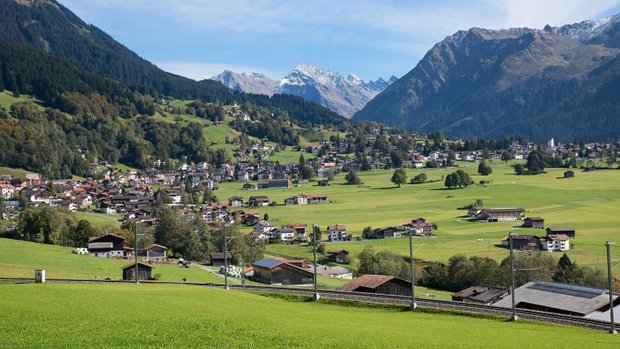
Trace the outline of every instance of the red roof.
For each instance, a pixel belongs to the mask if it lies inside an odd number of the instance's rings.
[[[567,235],[563,234],[550,234],[546,236],[547,241],[548,240],[552,240],[550,239],[557,240],[566,241],[570,239]]]
[[[363,275],[340,288],[340,290],[350,292],[354,291],[361,287],[372,289],[374,289],[393,279],[397,279],[396,277],[384,275],[379,275],[367,274]]]

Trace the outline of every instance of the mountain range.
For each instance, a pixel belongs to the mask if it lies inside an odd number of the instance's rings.
[[[307,64],[300,64],[280,80],[275,80],[259,73],[237,73],[227,70],[211,78],[236,91],[266,95],[281,94],[294,95],[319,104],[349,118],[356,112],[363,108],[365,104],[392,83],[398,79],[393,76],[386,82],[382,77],[374,81],[365,82],[353,74],[346,77],[331,71]]]
[[[540,141],[554,137],[563,141],[601,139],[617,141],[620,133],[620,14],[595,21],[588,21],[556,27],[546,26],[542,29],[518,28],[499,30],[475,28],[450,35],[432,47],[413,69],[378,95],[353,116],[353,120],[372,120],[417,131],[443,131],[449,135],[463,137],[502,137],[508,135],[520,135]]]

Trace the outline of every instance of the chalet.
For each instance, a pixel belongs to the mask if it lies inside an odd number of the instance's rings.
[[[292,188],[292,183],[290,179],[278,179],[276,180],[271,180],[263,182],[259,182],[257,187],[260,189],[265,189],[288,188]]]
[[[214,252],[210,253],[209,258],[211,265],[216,266],[225,266],[226,262],[226,258],[228,261],[229,266],[231,263],[232,256],[230,252],[226,252],[226,254],[222,252]]]
[[[290,228],[295,230],[297,235],[303,237],[305,237],[307,233],[307,224],[300,223],[297,223],[293,224],[289,224],[285,227]]]
[[[285,205],[307,205],[308,203],[308,196],[304,195],[297,195],[290,198],[285,199],[284,202]]]
[[[379,228],[375,229],[372,231],[372,235],[367,238],[376,239],[394,238],[398,238],[402,237],[403,228],[393,227],[388,227],[386,228]]]
[[[248,206],[252,206],[256,207],[263,206],[267,206],[270,204],[269,199],[267,196],[251,196],[248,201]]]
[[[243,204],[243,198],[239,196],[234,196],[229,198],[228,199],[228,206],[232,207],[236,207],[244,205]]]
[[[402,230],[408,230],[415,235],[420,236],[430,236],[434,235],[434,232],[436,228],[436,224],[431,222],[427,222],[426,219],[420,217],[415,219],[410,222],[404,223],[399,225],[398,228]]]
[[[509,292],[506,289],[482,286],[473,286],[452,294],[452,300],[457,301],[471,303],[476,303],[489,305],[499,300],[508,295]]]
[[[330,242],[335,241],[345,241],[347,240],[346,227],[343,225],[337,224],[335,225],[330,225],[327,227],[328,235],[328,239]]]
[[[330,261],[338,263],[348,263],[348,259],[349,253],[347,250],[332,250],[327,253],[327,255]]]
[[[146,248],[147,260],[151,263],[162,263],[166,262],[167,258],[167,252],[168,248],[162,245],[156,244],[152,244]]]
[[[563,177],[564,178],[573,178],[575,175],[574,171],[570,170],[568,170],[564,172]]]
[[[254,270],[253,279],[261,283],[283,285],[308,285],[313,283],[313,278],[314,274],[310,271],[284,261],[279,261],[267,259],[261,259],[252,264]]]
[[[527,228],[544,229],[544,218],[542,217],[526,217],[522,226],[522,227]]]
[[[513,245],[513,249],[520,250],[533,250],[535,251],[540,249],[540,237],[533,235],[512,235]],[[501,245],[506,248],[510,248],[510,242],[509,237],[505,237],[507,238],[502,239]]]
[[[551,312],[556,313],[584,317],[592,317],[593,314],[605,312],[609,310],[609,294],[607,290],[595,288],[553,282],[541,281],[532,281],[514,290],[516,308]],[[511,308],[512,304],[511,297],[505,297],[492,305],[504,308]],[[615,309],[620,303],[620,296],[612,295],[613,302]]]
[[[15,196],[16,189],[14,186],[9,183],[0,183],[0,196],[4,198],[5,199],[9,199]]]
[[[275,230],[275,227],[273,223],[269,221],[264,221],[264,220],[257,223],[253,226],[253,232],[269,234],[274,230]]]
[[[108,214],[116,214],[117,212],[117,210],[116,205],[109,201],[102,201],[99,205],[99,209],[101,213]]]
[[[151,274],[154,267],[148,263],[138,262],[138,280],[148,280],[152,279]],[[136,264],[132,263],[122,268],[123,272],[123,280],[129,281],[130,280],[135,280]]]
[[[488,209],[482,209],[478,214],[474,216],[475,220],[490,222],[501,222],[522,220],[525,215],[525,209],[521,208],[490,208]]]
[[[271,231],[270,235],[270,239],[274,240],[278,240],[284,242],[289,242],[295,239],[297,235],[297,233],[295,229],[289,228],[284,227],[284,228],[275,229]]]
[[[542,242],[542,250],[551,252],[558,251],[564,251],[570,249],[570,239],[567,235],[563,234],[548,234]]]
[[[569,237],[570,238],[575,238],[576,233],[574,227],[570,227],[569,226],[565,227],[549,227],[546,229],[547,235],[552,235],[563,234]]]
[[[341,291],[350,292],[359,292],[372,293],[396,295],[407,296],[411,296],[411,282],[392,276],[366,274],[357,278],[340,288]]]
[[[93,237],[89,239],[88,247],[88,251],[90,255],[97,257],[110,258],[121,258],[127,256],[125,245],[125,238],[121,236],[114,234],[110,233],[99,237]]]

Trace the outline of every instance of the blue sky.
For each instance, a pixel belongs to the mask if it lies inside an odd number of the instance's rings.
[[[432,45],[458,30],[479,27],[491,28],[524,27],[542,28],[546,24],[559,25],[593,19],[620,12],[620,0],[481,0],[463,1],[419,0],[415,1],[323,0],[289,1],[277,0],[59,0],[63,4],[88,23],[94,24],[131,49],[166,70],[197,79],[209,78],[226,68],[239,72],[261,72],[278,79],[299,63],[308,63],[347,75],[353,73],[366,80],[393,75],[402,76],[414,67]]]

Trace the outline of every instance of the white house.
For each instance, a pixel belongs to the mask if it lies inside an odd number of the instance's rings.
[[[328,237],[329,241],[345,241],[346,239],[346,227],[343,225],[338,224],[334,225],[329,225],[327,229],[328,231]]]
[[[261,221],[259,222],[253,226],[253,231],[254,233],[263,234],[270,234],[274,229],[275,231],[275,227],[273,223],[269,221]]]
[[[542,248],[543,250],[552,252],[557,251],[564,251],[570,249],[570,239],[567,235],[563,234],[554,234],[550,235],[547,235],[542,243]]]
[[[293,197],[285,199],[285,205],[304,205],[308,204],[308,196],[304,195],[298,195]]]

